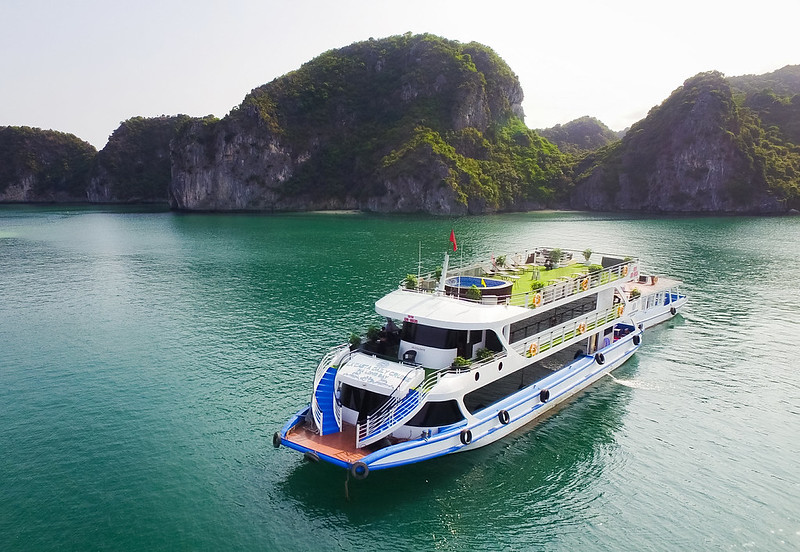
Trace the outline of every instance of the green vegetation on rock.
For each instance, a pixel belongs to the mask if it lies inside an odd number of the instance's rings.
[[[97,152],[93,146],[71,134],[49,130],[27,127],[9,127],[0,127],[0,201],[43,202],[65,201],[69,202],[86,201],[86,185],[91,164]]]
[[[233,208],[291,208],[299,204],[355,205],[368,210],[478,213],[548,205],[566,197],[568,160],[555,146],[525,126],[521,118],[522,91],[512,70],[490,49],[477,43],[463,44],[427,34],[409,34],[362,42],[325,53],[292,72],[252,91],[230,115],[210,128],[203,158],[219,168],[219,143],[230,144],[231,156],[243,158],[246,169],[231,167],[217,178],[242,191],[239,196],[251,202]],[[192,162],[199,132],[181,134],[178,165],[190,182],[203,168]],[[267,159],[258,149],[266,147],[274,154]],[[243,186],[246,182],[260,183],[261,189]]]
[[[575,155],[582,155],[590,151],[596,150],[620,139],[620,135],[610,129],[600,121],[593,117],[585,116],[564,124],[560,124],[550,128],[538,131],[542,136],[557,145],[561,151]]]

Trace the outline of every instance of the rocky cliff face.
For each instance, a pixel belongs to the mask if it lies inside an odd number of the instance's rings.
[[[729,84],[719,73],[705,73],[688,80],[661,105],[653,109],[644,120],[634,125],[621,141],[595,155],[590,156],[576,167],[577,182],[571,198],[572,208],[595,210],[626,210],[655,212],[730,213],[777,213],[787,210],[787,203],[766,184],[764,159],[760,156],[758,128],[734,103]]]
[[[0,127],[0,202],[86,202],[85,187],[90,165],[97,152],[94,147],[71,134],[28,127]]]
[[[171,178],[171,165],[169,144],[176,134],[179,127],[189,123],[191,119],[183,114],[178,116],[149,118],[135,117],[123,122],[114,132],[106,145],[95,157],[89,177],[86,194],[89,203],[168,203],[168,190]]]
[[[517,78],[490,49],[474,44],[464,45],[428,35],[406,35],[378,41],[372,40],[323,54],[294,72],[252,91],[238,107],[220,121],[199,121],[185,127],[172,146],[172,181],[169,194],[173,208],[193,210],[263,210],[362,209],[371,211],[449,213],[484,212],[508,207],[525,193],[503,194],[497,190],[512,189],[491,172],[497,164],[515,160],[521,152],[513,149],[513,141],[523,134],[527,153],[538,154],[547,171],[561,162],[559,153],[521,125],[523,94]],[[463,135],[477,133],[484,159],[474,159],[460,145]],[[493,146],[505,140],[506,156],[501,160],[492,157]],[[529,176],[510,166],[507,172],[523,182]],[[518,125],[501,137],[495,133],[511,123]]]

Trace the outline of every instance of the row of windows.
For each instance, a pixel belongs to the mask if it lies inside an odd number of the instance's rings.
[[[596,309],[598,295],[594,294],[579,300],[573,301],[566,305],[537,314],[518,322],[512,324],[510,330],[510,343],[515,343],[536,334],[593,311]]]

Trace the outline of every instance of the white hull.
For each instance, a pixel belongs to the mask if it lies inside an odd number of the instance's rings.
[[[466,423],[442,432],[427,439],[420,438],[388,447],[366,457],[362,461],[372,469],[390,468],[448,454],[480,448],[501,439],[533,422],[620,366],[638,349],[639,345],[634,344],[633,337],[642,335],[640,330],[601,351],[605,358],[605,364],[598,364],[594,356],[582,357],[563,370],[569,373],[557,378],[555,385],[536,385],[489,407],[478,413]],[[549,388],[551,398],[542,403],[538,395],[543,388]],[[462,431],[471,431],[472,436],[470,444],[463,444],[461,440]],[[499,419],[500,410],[508,412],[508,423],[504,424]]]

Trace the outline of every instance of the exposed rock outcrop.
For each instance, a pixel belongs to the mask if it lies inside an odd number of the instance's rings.
[[[552,196],[549,180],[563,179],[564,161],[558,150],[525,127],[521,120],[523,92],[515,75],[489,48],[475,44],[462,44],[429,35],[407,35],[380,40],[372,40],[325,53],[298,70],[252,91],[237,108],[221,121],[196,121],[184,127],[172,145],[172,179],[169,204],[180,210],[264,210],[359,209],[384,212],[479,213],[513,208],[517,202],[536,200],[543,189]],[[473,144],[482,157],[471,157]]]
[[[167,203],[171,174],[171,165],[169,144],[176,135],[178,128],[192,120],[187,115],[151,118],[135,117],[125,121],[114,131],[105,147],[97,153],[91,170],[86,194],[90,203]]]
[[[733,100],[730,85],[721,74],[714,72],[700,74],[688,80],[658,107],[653,108],[646,118],[633,126],[622,140],[585,159],[576,168],[576,185],[571,198],[572,208],[595,210],[623,210],[657,212],[727,213],[778,213],[787,211],[787,198],[769,185],[766,174],[769,161],[763,152],[766,145],[756,119],[746,110],[740,109]]]

